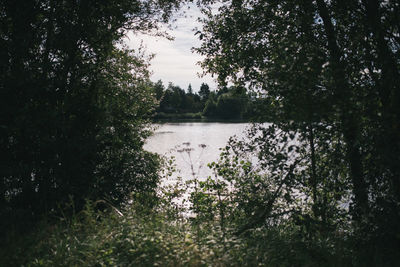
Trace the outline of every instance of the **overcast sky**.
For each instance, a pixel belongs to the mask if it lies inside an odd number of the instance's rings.
[[[170,82],[186,90],[190,82],[194,91],[198,91],[202,82],[207,83],[213,91],[216,89],[216,84],[210,75],[199,79],[198,73],[202,73],[202,69],[196,63],[203,58],[199,55],[191,52],[191,48],[200,46],[200,42],[192,29],[201,25],[196,19],[200,16],[200,12],[196,6],[191,6],[186,12],[185,16],[181,15],[177,17],[177,21],[173,23],[174,30],[167,30],[168,33],[176,39],[172,41],[165,38],[140,35],[128,34],[127,45],[133,48],[138,47],[142,39],[147,49],[148,53],[155,53],[155,57],[151,62],[150,68],[153,73],[151,77],[152,81],[162,80],[165,86]]]

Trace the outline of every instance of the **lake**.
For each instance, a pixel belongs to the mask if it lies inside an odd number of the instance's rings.
[[[211,171],[207,166],[208,163],[219,160],[220,148],[224,148],[231,136],[235,136],[243,137],[245,130],[252,124],[248,123],[232,123],[210,122],[184,122],[180,123],[170,123],[156,124],[157,128],[153,136],[148,139],[144,147],[148,151],[167,156],[174,156],[177,169],[181,172],[176,175],[182,176],[183,180],[192,179],[194,174],[197,178],[202,179],[212,175]]]

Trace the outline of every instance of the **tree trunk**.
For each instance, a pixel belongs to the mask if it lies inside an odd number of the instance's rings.
[[[381,18],[380,5],[378,0],[362,0],[366,11],[365,21],[368,25],[369,30],[372,35],[373,40],[376,46],[377,60],[377,65],[381,70],[382,76],[377,85],[379,89],[379,96],[382,106],[382,124],[383,132],[380,136],[384,149],[378,147],[376,150],[381,152],[382,163],[390,170],[390,177],[392,185],[392,189],[397,201],[400,201],[400,112],[400,75],[398,65],[396,61],[396,56],[390,48],[388,43],[385,39],[385,32],[382,25]]]
[[[323,0],[317,0],[317,9],[322,19],[325,33],[327,38],[330,61],[333,72],[334,84],[334,95],[337,97],[340,110],[341,130],[346,143],[346,157],[348,161],[350,169],[350,175],[352,180],[355,205],[355,219],[359,221],[368,213],[368,196],[366,183],[364,178],[360,151],[359,138],[359,127],[355,112],[352,108],[352,92],[346,77],[346,63],[341,60],[342,54],[338,45],[335,32],[327,6]]]
[[[309,132],[308,137],[310,145],[310,150],[311,156],[310,154],[311,164],[311,174],[310,176],[311,180],[312,192],[313,202],[314,204],[312,205],[316,205],[317,203],[317,183],[316,164],[315,150],[314,137],[314,130],[311,122],[308,128]]]

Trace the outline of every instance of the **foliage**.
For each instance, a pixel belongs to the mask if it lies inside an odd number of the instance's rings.
[[[72,266],[80,264],[86,266],[110,265],[123,266],[291,266],[363,266],[367,265],[390,266],[394,263],[378,254],[374,261],[368,261],[353,252],[359,241],[353,238],[350,219],[344,220],[338,212],[347,208],[336,204],[347,200],[342,194],[341,183],[334,184],[332,191],[324,192],[324,186],[317,187],[321,200],[316,206],[312,197],[307,197],[312,167],[307,160],[310,154],[300,145],[307,141],[298,133],[272,125],[265,126],[261,124],[249,129],[247,138],[251,138],[252,142],[233,138],[222,152],[220,161],[209,165],[215,172],[215,177],[203,179],[193,172],[193,180],[184,183],[179,177],[175,183],[170,183],[169,178],[176,170],[173,159],[165,159],[161,175],[167,179],[163,182],[164,186],[158,188],[157,193],[135,193],[127,203],[118,209],[104,201],[87,202],[83,210],[70,216],[45,221],[32,232],[21,238],[20,233],[9,232],[9,238],[0,250],[0,265],[55,266]],[[329,216],[328,223],[323,221],[322,211],[333,212],[334,216]],[[187,143],[182,151],[190,156],[191,149]],[[189,206],[183,201],[188,193],[191,201]],[[325,162],[324,164],[338,164],[337,170],[342,171],[342,164]],[[325,183],[335,182],[333,172],[332,180]],[[316,212],[315,206],[321,210]]]
[[[397,266],[399,262],[400,175],[399,96],[399,4],[394,1],[365,0],[361,1],[309,1],[209,0],[199,1],[206,3],[221,2],[218,12],[205,8],[204,28],[197,33],[203,44],[197,51],[205,56],[202,67],[219,77],[221,89],[212,93],[204,83],[198,95],[175,86],[149,83],[147,70],[148,60],[140,51],[130,51],[121,45],[120,40],[128,29],[157,33],[159,23],[167,20],[180,1],[122,1],[103,4],[96,1],[49,1],[4,1],[0,3],[1,43],[0,84],[0,141],[1,147],[0,214],[9,225],[3,226],[0,265],[56,266],[79,265],[253,266],[257,265],[280,266]],[[218,162],[210,164],[215,177],[194,177],[192,181],[158,189],[160,158],[141,149],[149,130],[145,119],[158,101],[162,112],[202,111],[209,116],[243,116],[249,110],[253,114],[266,103],[272,124],[259,124],[249,129],[245,140],[231,139]],[[21,225],[44,214],[48,214],[33,232],[10,224],[18,220]],[[189,194],[189,209],[179,201]],[[169,176],[175,167],[167,164],[164,170]]]
[[[189,85],[187,93],[182,89],[178,86],[169,83],[168,88],[161,92],[162,96],[158,109],[157,107],[157,112],[168,113],[196,113],[201,111],[203,105],[200,100],[200,96],[196,93],[194,93],[190,84]]]
[[[351,225],[352,236],[361,246],[354,248],[355,258],[377,266],[386,261],[388,265],[398,262],[398,252],[400,245],[398,220],[400,214],[399,157],[400,153],[399,108],[399,26],[396,19],[400,7],[396,2],[371,0],[359,1],[237,1],[223,0],[218,2],[218,10],[204,8],[203,29],[197,33],[203,44],[195,50],[206,57],[201,65],[210,73],[218,76],[221,86],[230,82],[237,86],[246,86],[267,103],[280,129],[285,132],[295,131],[303,141],[299,145],[305,156],[303,171],[291,178],[295,190],[300,190],[309,201],[307,215],[310,219],[302,222],[302,228],[314,223],[313,228],[308,229],[310,236],[314,238],[320,234],[335,235],[338,221],[344,221]],[[276,156],[272,147],[262,152],[266,158],[272,156],[260,172],[281,166],[278,160],[284,157],[286,164],[291,164],[289,152]],[[341,212],[337,200],[349,194],[351,200],[347,199],[349,209]],[[261,147],[270,142],[268,138],[259,143],[256,138],[247,145],[256,144]],[[256,199],[263,201],[264,192],[256,192]],[[267,218],[262,217],[259,223],[268,224]],[[260,179],[271,185],[268,176]],[[247,215],[257,221],[257,213]],[[277,206],[272,211],[280,211]],[[280,175],[286,175],[283,169]]]
[[[243,87],[237,87],[233,86],[229,87],[224,87],[215,92],[210,90],[208,85],[203,82],[198,93],[193,93],[190,84],[189,85],[187,93],[181,88],[170,83],[164,91],[161,80],[152,85],[152,89],[156,96],[162,95],[160,98],[159,106],[156,110],[155,119],[166,118],[179,119],[188,117],[190,119],[192,113],[197,113],[201,112],[201,115],[207,118],[224,120],[231,119],[236,119],[249,118],[247,111],[252,109],[258,102],[254,101],[254,103],[249,101],[249,97]]]
[[[153,202],[154,196],[147,194],[135,194],[131,202],[118,209],[103,201],[87,202],[84,209],[70,217],[56,218],[48,222],[44,221],[36,227],[36,231],[19,239],[11,239],[1,251],[0,264],[20,266],[73,266],[77,265],[92,266],[114,265],[119,266],[246,266],[262,265],[273,266],[291,266],[295,264],[311,266],[318,266],[317,263],[344,264],[348,263],[348,258],[339,251],[330,251],[328,255],[328,262],[313,258],[320,253],[329,251],[328,243],[322,240],[312,248],[294,231],[286,230],[284,224],[276,227],[260,228],[250,232],[245,236],[236,236],[220,227],[219,221],[197,219],[195,223],[181,212],[185,210],[173,200],[182,197],[184,185],[179,183],[159,190],[158,201]],[[175,170],[172,165],[168,165],[165,170],[170,173]],[[99,205],[105,205],[106,209],[98,210]]]
[[[208,85],[204,83],[202,83],[200,87],[199,94],[200,97],[203,102],[206,102],[208,99],[210,94],[210,90]]]
[[[214,117],[218,114],[217,109],[217,105],[214,99],[215,98],[209,98],[205,104],[205,106],[203,112],[204,116],[209,117]]]
[[[253,103],[248,102],[249,98],[245,91],[241,91],[236,87],[233,86],[229,88],[224,87],[217,91],[216,94],[213,92],[209,94],[208,99],[205,104],[203,112],[204,116],[209,117],[224,119],[241,119],[246,116],[247,109],[250,109]]]
[[[10,238],[0,251],[0,265],[57,266],[74,266],[79,264],[86,266],[110,265],[125,266],[201,266],[214,264],[225,265],[232,261],[232,255],[227,255],[223,244],[227,242],[221,235],[221,231],[206,226],[193,228],[187,218],[183,214],[184,208],[176,200],[182,197],[184,185],[180,181],[176,185],[164,186],[158,190],[157,197],[152,193],[135,193],[127,204],[118,209],[104,201],[87,202],[83,210],[70,216],[45,221],[37,226],[36,230],[20,239],[15,239],[12,232],[7,233]],[[163,169],[165,177],[170,176],[175,170],[172,160],[167,160]]]
[[[0,198],[0,215],[10,220],[23,214],[27,221],[50,211],[73,197],[77,209],[83,206],[85,198],[106,198],[115,203],[122,201],[128,192],[154,190],[158,178],[155,171],[158,164],[155,156],[143,151],[142,145],[148,134],[145,118],[155,104],[150,94],[148,66],[148,59],[141,50],[131,52],[120,43],[125,33],[130,30],[159,34],[158,29],[161,22],[166,22],[172,11],[179,6],[179,1],[113,1],[105,3],[90,0],[78,1],[50,1],[2,1],[0,5],[0,22],[1,26],[0,41],[1,50],[0,57],[0,145],[1,149]]]
[[[161,80],[158,80],[152,87],[152,89],[154,93],[157,100],[161,100],[161,99],[163,95],[163,93],[165,89],[163,84]]]
[[[223,118],[241,118],[244,112],[246,104],[245,102],[246,100],[246,96],[242,97],[237,97],[232,95],[226,94],[224,94],[218,97],[217,106],[217,115]]]

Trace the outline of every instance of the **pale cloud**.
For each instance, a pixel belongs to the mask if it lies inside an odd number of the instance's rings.
[[[191,48],[200,46],[200,42],[195,35],[193,29],[200,26],[196,19],[200,16],[199,10],[194,6],[187,10],[185,16],[177,17],[172,26],[174,28],[165,30],[176,39],[171,41],[165,38],[148,36],[141,34],[137,34],[129,33],[126,39],[128,47],[137,48],[141,42],[145,45],[148,53],[154,53],[155,57],[151,62],[151,68],[152,74],[151,79],[154,81],[161,79],[166,86],[170,81],[186,90],[190,82],[194,91],[198,91],[202,82],[209,84],[211,89],[216,89],[216,82],[208,75],[201,78],[197,75],[203,72],[202,68],[196,63],[202,60],[201,56],[191,52]]]

